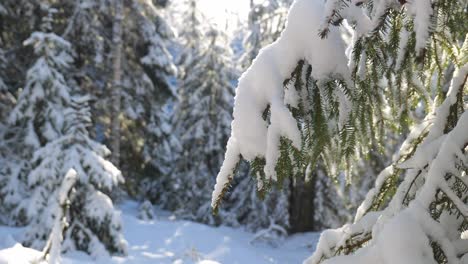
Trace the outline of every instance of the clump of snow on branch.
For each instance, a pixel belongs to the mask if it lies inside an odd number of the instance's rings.
[[[305,59],[312,67],[312,76],[317,80],[326,79],[330,76],[339,76],[348,81],[350,75],[347,65],[347,60],[345,52],[345,45],[338,30],[332,28],[327,39],[322,39],[317,34],[322,16],[323,6],[322,1],[298,0],[293,5],[290,10],[286,27],[277,41],[261,50],[259,54],[247,71],[240,78],[236,93],[231,135],[227,145],[225,160],[217,178],[212,200],[212,206],[214,207],[233,176],[233,172],[241,157],[251,162],[258,157],[265,157],[266,165],[264,169],[267,179],[277,180],[275,168],[279,154],[280,137],[288,138],[296,149],[300,149],[302,144],[300,131],[296,122],[286,104],[285,100],[291,101],[291,94],[286,97],[282,82],[289,77],[294,68],[300,60]],[[340,106],[345,105],[349,109],[350,103],[345,96],[339,96]],[[263,113],[270,106],[270,123],[263,119]],[[347,118],[341,117],[342,122]]]
[[[405,7],[406,12],[414,20],[414,30],[416,38],[415,52],[419,55],[426,46],[429,37],[429,33],[433,27],[431,19],[433,12],[431,5],[431,1],[423,0],[401,1],[383,0],[375,2],[373,10],[365,13],[364,9],[358,6],[368,2],[368,0],[353,0],[348,4],[341,0],[330,0],[325,2],[324,18],[321,23],[320,31],[323,36],[331,29],[329,25],[338,23],[343,19],[347,20],[349,24],[355,25],[355,29],[353,39],[355,40],[359,37],[370,33],[377,28],[382,21],[382,18],[389,9],[399,10],[401,7],[401,2],[406,2]],[[402,41],[406,41],[407,36],[403,36]],[[401,32],[407,34],[406,29]]]

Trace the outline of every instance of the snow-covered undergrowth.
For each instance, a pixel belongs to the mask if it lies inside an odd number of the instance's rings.
[[[233,263],[300,263],[313,252],[318,238],[318,233],[308,233],[297,235],[287,238],[276,247],[261,243],[251,243],[255,235],[238,229],[223,227],[216,228],[192,222],[175,219],[170,213],[163,211],[156,211],[156,219],[148,221],[138,220],[138,205],[134,202],[126,202],[121,206],[124,231],[124,235],[128,242],[128,257],[106,257],[94,260],[88,255],[77,252],[71,252],[64,255],[61,260],[63,264],[72,263],[180,263],[201,263],[208,264],[221,263],[226,264]],[[11,228],[0,225],[0,264],[8,263],[25,264],[39,257],[42,252],[24,247],[17,243],[15,237],[19,236],[24,230],[20,228]]]

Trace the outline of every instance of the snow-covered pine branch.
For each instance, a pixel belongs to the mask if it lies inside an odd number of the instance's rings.
[[[319,85],[324,89],[326,85],[336,88],[329,96],[342,110],[339,116],[334,116],[335,120],[330,121],[330,129],[335,131],[344,128],[351,108],[349,98],[344,94],[348,92],[345,86],[351,83],[351,75],[348,69],[344,43],[338,30],[332,30],[328,39],[321,39],[317,34],[321,13],[323,6],[319,1],[297,1],[293,5],[288,16],[288,21],[285,29],[278,40],[262,50],[249,68],[240,78],[236,93],[231,136],[228,142],[225,160],[218,176],[213,196],[212,206],[216,209],[223,194],[228,187],[241,157],[249,161],[264,164],[256,173],[258,184],[258,189],[262,189],[264,183],[277,179],[276,165],[280,156],[280,146],[282,141],[291,145],[295,152],[300,152],[303,148],[303,135],[301,131],[300,124],[294,117],[292,108],[300,109],[301,113],[310,113],[310,104],[306,102],[310,87]],[[326,83],[332,76],[337,77],[341,82]],[[283,85],[287,79],[291,85],[285,89]],[[316,115],[315,118],[326,117],[323,115]],[[309,87],[304,88],[299,83],[305,84]],[[317,103],[315,107],[322,108]]]
[[[355,256],[332,259],[325,263],[370,263],[395,261],[395,253],[388,250],[399,244],[397,255],[401,255],[400,263],[433,263],[431,248],[424,248],[431,245],[436,262],[458,263],[460,256],[467,252],[468,248],[460,241],[462,232],[466,227],[466,205],[464,201],[468,190],[466,183],[468,157],[465,152],[468,145],[468,111],[464,112],[454,129],[448,134],[444,133],[450,113],[450,109],[457,103],[457,97],[464,92],[468,75],[468,63],[456,73],[446,99],[426,120],[425,126],[430,128],[427,132],[415,126],[414,132],[424,139],[410,151],[414,153],[406,162],[390,166],[380,174],[375,185],[357,211],[355,223],[339,229],[324,232],[315,253],[306,263],[318,263],[337,254],[350,254],[372,240],[366,249],[357,251]],[[392,177],[397,177],[401,174],[405,175],[388,205],[382,210],[382,193],[388,192],[388,184],[383,183]],[[399,152],[405,152],[408,145],[404,144]],[[419,255],[421,251],[430,252],[429,256]],[[402,169],[406,169],[406,175],[402,173]],[[415,225],[423,228],[414,229]],[[454,252],[455,248],[461,252]]]
[[[355,222],[351,227],[346,227],[333,235],[340,239],[334,240],[329,233],[325,233],[317,251],[308,263],[316,263],[338,254],[348,254],[367,244],[368,249],[359,250],[354,257],[344,257],[333,259],[326,263],[352,263],[356,260],[360,263],[374,263],[380,261],[389,261],[403,263],[457,263],[466,249],[461,240],[461,234],[466,227],[464,223],[464,205],[458,201],[466,195],[467,188],[464,183],[466,175],[466,141],[455,135],[466,129],[466,102],[468,67],[466,32],[458,26],[457,21],[463,14],[463,6],[456,2],[439,2],[429,7],[422,8],[425,3],[419,3],[420,9],[413,9],[416,2],[407,4],[399,13],[388,6],[379,19],[392,21],[388,29],[381,23],[381,33],[373,27],[374,32],[367,32],[368,38],[356,39],[354,47],[355,60],[372,46],[367,40],[378,40],[395,48],[383,66],[389,67],[386,87],[390,88],[389,98],[393,105],[399,106],[397,115],[401,116],[412,107],[411,101],[400,101],[411,93],[420,94],[416,102],[420,105],[425,105],[426,117],[414,125],[411,132],[394,159],[394,163],[380,174],[373,189],[369,193],[357,212]],[[391,248],[395,245],[401,245],[400,249],[414,248],[410,251],[402,250],[397,253],[403,258],[395,260],[395,254],[383,248]],[[361,70],[364,74],[359,79],[365,79],[375,65],[367,64],[367,69]],[[392,238],[390,233],[409,233],[413,239],[408,237]],[[413,223],[423,226],[421,232],[410,227]],[[427,14],[436,14],[428,21],[420,20]],[[372,215],[376,221],[370,222],[365,219]],[[418,24],[411,33],[411,23]],[[462,251],[454,253],[452,247]],[[353,227],[366,226],[365,230]],[[430,244],[431,248],[424,248],[425,244]],[[374,16],[371,21],[376,21],[378,16]],[[406,11],[413,20],[405,16]],[[383,39],[375,38],[378,33]],[[446,157],[453,157],[449,162]],[[414,249],[415,244],[419,249]],[[380,6],[374,9],[384,8]]]

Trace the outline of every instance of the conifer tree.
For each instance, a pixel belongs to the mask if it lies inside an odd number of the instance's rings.
[[[209,192],[207,188],[213,182],[217,168],[221,164],[224,145],[227,139],[231,119],[229,110],[232,106],[234,70],[230,67],[231,56],[225,37],[218,31],[214,29],[207,30],[203,26],[202,16],[196,5],[196,1],[188,1],[186,5],[186,12],[183,16],[187,25],[180,33],[184,47],[179,66],[180,80],[178,91],[179,101],[175,110],[173,123],[182,149],[174,163],[174,170],[170,175],[169,185],[166,189],[170,198],[165,199],[170,203],[165,206],[176,211],[189,218],[212,224],[218,224],[209,212]]]
[[[173,173],[176,178],[181,180],[182,189],[187,193],[185,204],[194,215],[195,219],[213,224],[213,220],[205,218],[212,216],[209,212],[209,192],[207,188],[214,180],[217,168],[221,165],[222,155],[229,131],[229,126],[231,119],[229,110],[232,106],[233,90],[232,84],[233,72],[229,67],[230,63],[229,58],[230,53],[227,49],[220,33],[213,29],[207,32],[208,44],[200,50],[199,54],[191,53],[191,59],[186,61],[183,67],[184,73],[180,88],[180,103],[175,114],[175,125],[179,135],[182,151],[176,162],[176,168]]]
[[[263,50],[241,79],[237,91],[232,130],[224,163],[218,176],[212,203],[215,211],[234,174],[235,168],[241,158],[252,161],[254,173],[258,174],[258,187],[263,188],[272,182],[291,176],[309,178],[320,160],[331,176],[343,171],[349,175],[354,170],[353,159],[388,140],[389,130],[411,131],[394,157],[392,164],[381,172],[358,210],[353,224],[323,233],[315,254],[306,263],[394,263],[457,263],[465,259],[467,249],[463,240],[466,227],[466,156],[468,116],[466,112],[467,77],[468,73],[466,27],[460,23],[466,15],[465,5],[459,1],[437,1],[432,4],[426,1],[401,2],[383,1],[327,1],[324,6],[320,1],[298,0],[291,9],[286,28],[279,40]],[[345,19],[353,28],[353,41],[347,50],[338,27]],[[352,255],[332,258],[336,255]]]
[[[70,197],[70,211],[66,218],[68,226],[64,236],[65,249],[79,249],[96,256],[107,251],[114,253],[125,253],[125,242],[122,237],[119,213],[114,210],[111,200],[105,195],[122,180],[121,172],[105,159],[110,153],[107,148],[91,140],[87,131],[91,118],[86,98],[76,96],[77,91],[72,82],[65,73],[72,63],[71,44],[53,33],[34,32],[25,44],[34,46],[34,52],[39,57],[28,72],[26,84],[10,117],[10,122],[21,128],[25,151],[21,154],[30,161],[27,167],[21,170],[25,172],[10,176],[23,192],[20,203],[16,205],[15,215],[28,224],[24,237],[25,244],[35,248],[42,248],[51,233],[54,218],[58,217],[59,213],[53,210],[58,199],[60,186],[67,172],[71,169],[76,170],[78,175],[77,183]]]

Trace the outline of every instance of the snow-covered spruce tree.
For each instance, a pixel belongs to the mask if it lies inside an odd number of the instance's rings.
[[[25,44],[34,46],[34,51],[38,58],[28,72],[25,87],[21,94],[15,107],[10,115],[10,123],[22,128],[22,137],[24,144],[24,157],[31,159],[26,175],[18,174],[19,178],[16,182],[23,184],[26,196],[17,206],[16,211],[19,216],[23,211],[28,223],[24,236],[25,245],[41,249],[47,240],[54,224],[54,220],[60,213],[53,210],[59,198],[59,190],[65,176],[70,169],[77,171],[77,181],[70,195],[70,207],[67,217],[67,228],[64,234],[64,250],[74,249],[81,250],[96,256],[102,255],[106,250],[112,253],[125,254],[126,244],[122,237],[119,213],[114,210],[111,200],[106,194],[123,179],[118,169],[104,158],[110,154],[108,149],[90,139],[87,130],[91,120],[91,116],[86,97],[78,97],[76,89],[65,73],[72,62],[71,51],[71,44],[53,33],[34,32]]]
[[[214,183],[216,172],[222,161],[222,155],[229,133],[229,125],[231,121],[230,110],[232,106],[234,72],[230,65],[231,54],[224,36],[214,28],[204,32],[197,20],[196,15],[197,10],[194,1],[191,1],[188,11],[187,20],[187,31],[181,32],[181,37],[185,38],[187,42],[181,62],[180,71],[180,85],[178,89],[179,100],[174,117],[175,128],[181,145],[181,152],[178,156],[171,177],[170,186],[166,191],[173,197],[167,200],[173,204],[167,205],[172,209],[178,210],[181,214],[193,219],[211,224],[216,224],[215,220],[210,213],[210,185]],[[197,41],[204,38],[208,41]]]
[[[398,1],[361,2],[333,1],[298,0],[293,4],[288,17],[288,23],[279,40],[261,51],[258,57],[240,80],[237,90],[232,131],[224,163],[219,174],[213,195],[212,206],[216,210],[233,177],[236,165],[242,157],[252,162],[261,188],[273,181],[289,176],[308,177],[311,167],[319,160],[323,161],[329,172],[352,171],[352,157],[357,153],[366,153],[373,142],[381,144],[386,140],[388,127],[411,127],[411,132],[395,156],[392,164],[381,172],[371,190],[357,212],[354,223],[339,229],[324,232],[315,253],[306,263],[404,263],[459,263],[466,260],[467,247],[465,240],[467,209],[466,198],[468,189],[466,183],[467,172],[468,118],[467,108],[468,44],[466,27],[462,21],[467,16],[463,1],[416,1],[412,2]],[[337,27],[344,20],[353,27],[353,43],[347,50]],[[422,121],[414,115],[426,115]]]
[[[65,46],[60,37],[53,34],[46,40],[52,43],[56,41],[59,46],[53,51],[45,46],[52,45],[44,40],[41,46],[35,47],[34,53],[41,56],[34,63],[32,67],[27,71],[27,75],[23,90],[19,90],[15,107],[9,112],[7,128],[2,136],[5,145],[4,150],[8,158],[1,172],[0,194],[3,200],[2,206],[6,209],[9,224],[22,225],[27,223],[28,219],[21,205],[27,195],[27,175],[31,168],[30,164],[31,154],[42,145],[59,136],[58,130],[62,124],[62,116],[63,102],[62,98],[69,95],[61,92],[61,87],[65,81],[61,73],[57,70],[66,64],[69,57],[68,53],[61,53]],[[57,10],[45,4],[37,10],[43,17],[39,26],[43,31],[51,31],[51,16]],[[29,5],[21,3],[20,7],[29,10],[37,3],[33,2]],[[30,40],[44,37],[38,33],[30,36]],[[14,12],[6,16],[6,20],[14,20]],[[48,100],[49,94],[56,95],[52,100]],[[23,44],[32,44],[26,42]],[[48,86],[53,88],[44,88]]]
[[[111,110],[109,101],[111,89],[112,73],[112,38],[113,0],[49,1],[6,0],[1,2],[6,11],[0,11],[0,31],[2,35],[2,48],[8,49],[7,63],[12,66],[7,69],[6,81],[12,94],[16,95],[17,88],[25,86],[24,82],[27,69],[34,61],[34,56],[30,47],[24,47],[21,43],[40,27],[43,15],[47,15],[47,6],[55,9],[57,18],[52,21],[56,33],[73,44],[74,52],[74,61],[68,72],[69,77],[76,81],[84,92],[94,97],[90,102],[93,115],[93,125],[90,130],[91,137],[102,143],[109,143]],[[164,12],[163,1],[156,2],[136,0],[134,1],[124,1],[123,40],[123,58],[122,62],[123,74],[122,88],[121,139],[122,159],[127,161],[122,166],[122,170],[128,179],[126,183],[131,194],[135,194],[136,181],[149,170],[150,161],[146,159],[144,146],[153,145],[153,137],[146,138],[151,117],[158,119],[159,109],[173,93],[170,84],[170,79],[174,74],[172,59],[166,48],[171,44],[172,31],[163,18]],[[7,135],[16,135],[19,133],[14,131]],[[16,146],[11,149],[23,150]],[[15,142],[12,137],[10,142]]]

